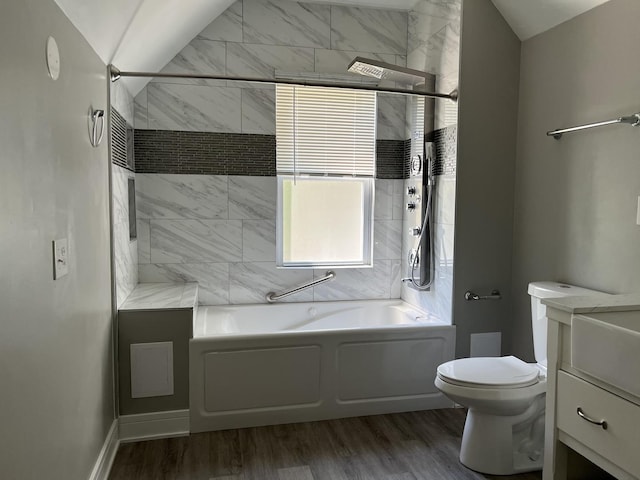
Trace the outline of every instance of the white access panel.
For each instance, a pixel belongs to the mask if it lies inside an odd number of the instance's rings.
[[[434,384],[434,372],[439,364],[443,362],[444,338],[425,338],[390,340],[367,342],[345,342],[337,347],[338,402],[369,402],[373,399],[427,396],[437,394],[438,391]]]
[[[211,352],[204,355],[204,377],[206,382],[204,400],[204,405],[207,412],[218,412],[261,409],[278,409],[315,403],[321,400],[320,392],[321,348],[317,345],[265,348]]]
[[[174,391],[173,358],[173,342],[157,342],[153,343],[130,344],[131,372],[131,398],[139,398],[173,395]]]
[[[489,332],[485,333],[471,334],[470,339],[470,357],[497,357],[501,356],[501,332]]]

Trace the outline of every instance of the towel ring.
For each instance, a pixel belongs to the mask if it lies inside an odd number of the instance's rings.
[[[89,111],[90,129],[90,142],[92,146],[97,148],[100,144],[103,138],[104,132],[104,110],[94,110],[91,107]]]

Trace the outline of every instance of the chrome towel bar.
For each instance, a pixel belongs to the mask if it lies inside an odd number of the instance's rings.
[[[559,140],[564,133],[570,133],[587,129],[603,126],[621,123],[628,124],[632,126],[640,126],[640,112],[625,116],[615,119],[599,122],[578,126],[562,129],[553,130],[547,132],[547,136],[552,136],[556,139]]]
[[[499,300],[502,298],[499,290],[495,289],[491,293],[490,295],[482,296],[478,295],[471,291],[465,292],[465,298],[467,301],[488,300]]]
[[[318,279],[303,285],[294,288],[279,294],[272,292],[267,293],[265,297],[268,303],[272,303],[277,301],[288,296],[299,292],[309,288],[331,280],[335,278],[336,274],[332,271],[327,271],[324,277]]]

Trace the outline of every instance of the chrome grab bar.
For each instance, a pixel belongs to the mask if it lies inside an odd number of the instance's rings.
[[[465,300],[469,301],[486,300],[499,300],[502,298],[499,290],[495,289],[488,295],[482,296],[470,291],[465,292]]]
[[[324,277],[321,278],[294,288],[279,294],[272,292],[267,293],[265,297],[268,303],[272,303],[277,301],[290,295],[297,293],[306,289],[320,284],[331,280],[336,277],[335,272],[331,271],[327,271]]]

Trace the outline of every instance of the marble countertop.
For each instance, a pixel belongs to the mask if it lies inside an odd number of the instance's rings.
[[[640,310],[640,293],[633,293],[631,294],[610,295],[606,294],[587,296],[580,296],[542,299],[542,303],[552,308],[574,314],[595,313],[623,311]]]
[[[144,310],[167,309],[183,309],[196,308],[198,297],[198,283],[140,283],[134,289],[121,306],[120,311]]]

